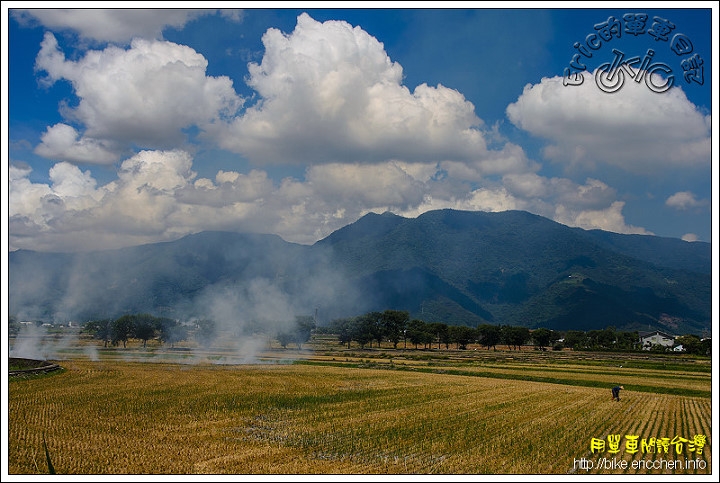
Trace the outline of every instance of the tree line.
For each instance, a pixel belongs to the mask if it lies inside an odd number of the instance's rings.
[[[488,349],[496,349],[496,345],[505,345],[515,350],[531,343],[537,350],[561,350],[565,348],[589,351],[639,351],[643,349],[638,331],[620,331],[611,326],[601,330],[581,331],[577,330],[557,331],[543,327],[531,329],[522,326],[482,324],[476,327],[450,325],[439,322],[428,322],[411,317],[407,311],[386,310],[381,312],[373,311],[357,316],[333,319],[327,326],[318,328],[318,332],[337,335],[339,343],[349,346],[354,341],[362,348],[371,347],[376,344],[378,348],[383,341],[391,342],[396,350],[401,340],[404,348],[431,348],[436,346],[439,350],[443,345],[447,350],[453,344],[456,349],[465,350],[471,344],[478,344]],[[710,339],[701,340],[697,335],[686,335],[676,338],[676,343],[683,345],[684,352],[699,355],[710,355]],[[668,352],[669,348],[658,346],[651,350]]]
[[[362,349],[390,341],[396,350],[401,341],[403,348],[448,348],[452,345],[457,349],[466,350],[470,344],[478,344],[488,349],[495,349],[497,345],[505,345],[515,350],[530,343],[540,350],[561,350],[565,348],[589,351],[643,351],[638,331],[620,331],[611,326],[601,330],[581,331],[577,330],[557,331],[543,327],[532,329],[520,326],[484,324],[475,327],[452,325],[440,322],[427,322],[410,316],[408,311],[386,310],[368,312],[362,315],[334,319],[326,325],[318,327],[313,316],[297,316],[290,322],[251,321],[243,326],[238,336],[260,334],[276,339],[283,348],[294,343],[300,350],[313,333],[336,335],[340,344],[349,347],[355,341]],[[134,314],[112,319],[91,320],[83,325],[83,331],[102,341],[105,347],[121,345],[125,348],[129,339],[141,340],[144,348],[149,340],[156,339],[172,347],[179,342],[192,339],[200,346],[207,347],[219,336],[219,328],[215,321],[206,318],[184,323],[174,319],[146,314]],[[698,355],[711,355],[711,340],[689,334],[675,338],[676,344],[682,344],[684,353]],[[9,318],[10,334],[18,334],[21,326],[12,314]],[[656,345],[649,350],[665,352],[672,349]]]
[[[217,338],[221,334],[218,325],[214,320],[206,318],[195,320],[188,324],[182,323],[172,318],[154,316],[149,314],[124,315],[116,319],[93,320],[84,324],[83,331],[89,334],[96,339],[103,341],[105,347],[122,345],[126,348],[128,340],[133,339],[140,340],[145,348],[148,340],[156,339],[173,347],[176,343],[192,339],[201,347],[209,347]],[[241,331],[235,333],[237,337],[260,334],[276,338],[282,347],[286,348],[290,343],[295,343],[300,350],[304,343],[308,341],[315,326],[315,319],[310,316],[295,316],[295,321],[284,323],[250,323],[243,327]]]
[[[405,349],[409,343],[412,348],[432,348],[436,343],[438,349],[444,346],[447,350],[452,345],[461,350],[465,350],[470,344],[479,343],[489,349],[503,343],[517,350],[531,340],[539,348],[549,347],[557,333],[549,329],[541,328],[532,331],[526,327],[503,325],[484,324],[475,328],[467,326],[451,325],[440,322],[428,322],[415,318],[410,318],[409,311],[387,310],[381,312],[373,311],[357,316],[333,319],[326,327],[318,328],[318,331],[337,335],[340,343],[350,347],[351,342],[356,342],[363,348],[377,343],[378,348],[383,341],[390,341],[396,350],[401,340]]]

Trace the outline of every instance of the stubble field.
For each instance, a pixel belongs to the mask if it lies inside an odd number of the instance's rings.
[[[328,341],[316,341],[302,350],[273,348],[258,354],[252,363],[217,363],[228,360],[219,353],[193,354],[138,347],[102,349],[91,358],[71,349],[60,356],[61,371],[39,376],[10,378],[8,400],[8,465],[10,474],[48,474],[48,457],[56,474],[225,474],[248,475],[271,474],[532,474],[648,474],[711,475],[711,361],[665,356],[498,350],[438,350],[348,349]],[[620,403],[610,400],[610,387],[623,383]]]

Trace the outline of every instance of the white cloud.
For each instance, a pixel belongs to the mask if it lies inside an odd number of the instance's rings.
[[[609,94],[599,90],[590,74],[586,73],[585,82],[578,86],[564,86],[562,77],[544,78],[539,84],[527,85],[518,100],[507,108],[507,116],[516,126],[550,142],[545,151],[545,156],[553,161],[570,165],[591,167],[610,165],[632,172],[651,176],[667,168],[698,169],[709,169],[711,156],[711,116],[702,114],[687,98],[681,88],[675,87],[664,93],[654,93],[643,84],[627,81],[619,91]]]
[[[425,184],[417,180],[400,165],[392,162],[378,165],[346,164],[337,163],[309,168],[306,178],[312,186],[315,194],[329,201],[336,200],[344,205],[357,203],[365,207],[372,207],[381,206],[399,209],[415,205],[422,201],[425,188]]]
[[[34,149],[35,153],[46,158],[63,160],[75,163],[102,164],[112,164],[120,159],[119,147],[111,141],[82,137],[73,127],[63,123],[59,123],[47,128],[46,132],[41,137],[41,143]]]
[[[637,234],[652,235],[653,233],[641,227],[626,224],[622,211],[625,203],[621,201],[615,201],[607,209],[577,211],[570,209],[564,205],[557,205],[554,219],[560,223],[585,229],[600,229],[613,232],[627,234]]]
[[[130,8],[114,9],[91,8],[75,9],[54,9],[19,9],[11,11],[15,19],[24,24],[38,23],[53,30],[68,30],[76,32],[82,38],[103,41],[122,43],[127,42],[136,37],[153,38],[162,39],[162,31],[167,27],[181,29],[189,22],[202,16],[214,14],[217,10],[189,9],[149,9],[145,8],[135,9]],[[223,16],[238,22],[242,17],[237,11],[223,12]]]
[[[493,211],[523,209],[569,225],[628,233],[645,233],[645,229],[626,224],[614,189],[595,177],[579,183],[567,178],[540,176],[540,168],[519,145],[497,140],[497,130],[485,131],[471,104],[456,90],[422,84],[412,92],[402,84],[402,67],[390,60],[381,43],[358,27],[342,22],[318,22],[302,14],[294,31],[287,35],[270,28],[263,38],[266,50],[261,64],[250,64],[249,85],[258,91],[260,101],[241,112],[242,103],[228,77],[207,77],[207,60],[191,48],[169,42],[135,39],[129,48],[108,47],[101,51],[88,51],[76,61],[67,61],[52,34],[46,34],[36,61],[37,69],[46,73],[46,82],[70,81],[80,102],[62,110],[68,122],[49,126],[35,152],[58,162],[50,171],[50,184],[31,183],[27,167],[14,165],[10,178],[10,248],[65,250],[110,248],[168,240],[202,230],[219,230],[276,233],[291,242],[312,243],[371,211],[391,210],[403,216],[416,216],[428,210],[446,208]],[[198,140],[213,140],[244,155],[257,166],[264,163],[309,164],[303,180],[290,177],[274,181],[267,172],[256,168],[244,172],[228,169],[198,178],[185,130],[194,126],[202,132]],[[545,82],[526,91],[515,106],[514,120],[532,132],[551,136],[539,119],[554,120],[556,126],[573,128],[574,120],[564,118],[536,98],[535,87],[557,97],[568,94]],[[103,185],[71,163],[112,164],[123,158],[116,179]],[[583,146],[591,152],[599,141],[590,136]],[[131,156],[122,151],[132,146],[143,150]],[[485,136],[501,147],[488,150]],[[568,140],[560,136],[552,139],[559,146]]]
[[[111,46],[102,51],[89,51],[79,61],[68,61],[58,48],[57,41],[51,33],[46,34],[36,61],[36,70],[46,72],[49,84],[64,79],[71,83],[80,101],[76,108],[65,106],[62,114],[86,127],[81,140],[73,138],[78,134],[61,125],[49,128],[38,150],[46,155],[70,161],[84,161],[100,153],[95,162],[108,162],[113,159],[108,147],[115,148],[120,145],[135,145],[148,148],[166,148],[181,145],[186,137],[182,130],[194,126],[203,127],[223,117],[234,115],[243,102],[236,94],[228,77],[209,77],[205,75],[207,60],[189,47],[168,42],[136,39],[127,50]]]
[[[483,185],[475,187],[461,179],[437,175],[441,172],[438,164],[403,163],[395,161],[373,165],[332,163],[309,168],[303,181],[289,177],[276,184],[265,171],[255,169],[246,174],[234,171],[218,171],[214,178],[198,178],[192,167],[193,159],[190,153],[180,150],[165,151],[142,151],[122,163],[115,180],[100,186],[90,173],[66,162],[58,163],[50,169],[50,184],[33,183],[29,180],[30,168],[14,165],[10,171],[9,239],[11,248],[66,251],[111,248],[169,240],[204,230],[274,233],[291,242],[310,244],[368,213],[390,210],[403,216],[416,216],[428,210],[446,208],[465,210],[503,211],[510,209],[527,210],[573,226],[600,228],[623,233],[644,233],[642,229],[626,225],[621,212],[622,204],[613,203],[615,191],[597,180],[589,179],[582,186],[561,178],[544,178],[535,174],[509,175],[502,182],[485,180]]]
[[[49,176],[52,183],[53,193],[65,199],[69,199],[87,196],[93,197],[97,184],[89,171],[82,172],[78,167],[68,163],[63,162],[55,165],[49,170]]]
[[[390,159],[427,162],[448,159],[480,161],[489,156],[480,128],[483,123],[474,113],[474,106],[458,92],[440,85],[433,87],[421,84],[412,92],[402,84],[402,67],[388,57],[382,44],[360,28],[341,21],[317,22],[306,14],[301,14],[294,32],[287,35],[276,29],[269,29],[262,38],[266,51],[260,64],[250,63],[248,84],[258,92],[260,100],[223,131],[218,125],[213,133],[223,147],[242,154],[257,163],[283,163],[382,162]]]
[[[703,207],[709,204],[708,200],[698,200],[693,192],[683,191],[674,194],[667,199],[665,203],[668,206],[682,211],[694,208]]]

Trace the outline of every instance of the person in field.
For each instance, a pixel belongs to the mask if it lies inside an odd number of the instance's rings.
[[[624,389],[624,386],[620,385],[612,388],[612,396],[611,400],[615,400],[620,401],[620,395],[619,397],[620,390]]]

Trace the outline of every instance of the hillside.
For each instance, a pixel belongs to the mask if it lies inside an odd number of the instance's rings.
[[[77,320],[115,317],[124,313],[146,312],[182,319],[211,316],[232,323],[316,313],[321,324],[336,318],[390,308],[410,311],[412,318],[473,326],[486,323],[583,330],[602,329],[610,325],[623,330],[659,329],[673,333],[700,333],[711,326],[711,245],[706,243],[692,243],[650,236],[623,235],[568,227],[520,210],[497,213],[437,210],[409,219],[389,213],[367,215],[310,246],[287,243],[277,236],[211,232],[194,234],[175,241],[109,251],[70,254],[17,251],[9,254],[9,312],[22,320]]]

